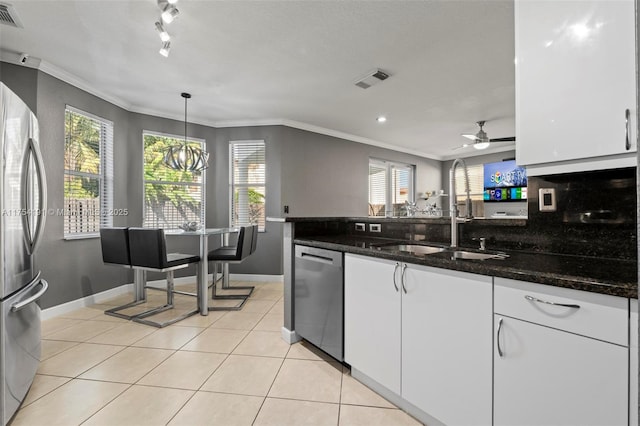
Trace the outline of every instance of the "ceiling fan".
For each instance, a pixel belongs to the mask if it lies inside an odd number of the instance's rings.
[[[462,134],[463,137],[470,139],[474,141],[473,143],[466,143],[460,146],[452,149],[456,150],[467,147],[472,145],[476,149],[480,150],[485,149],[489,147],[491,143],[510,142],[515,142],[515,136],[509,137],[489,139],[488,134],[482,129],[486,121],[482,120],[477,122],[477,123],[480,128],[478,132],[474,134]]]

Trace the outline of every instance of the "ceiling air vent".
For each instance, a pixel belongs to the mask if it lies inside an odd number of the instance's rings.
[[[18,28],[24,28],[13,6],[9,4],[0,3],[0,24],[12,26]]]
[[[359,79],[355,83],[355,85],[361,88],[366,89],[382,81],[386,80],[390,75],[378,69],[375,69],[366,74],[365,76]]]

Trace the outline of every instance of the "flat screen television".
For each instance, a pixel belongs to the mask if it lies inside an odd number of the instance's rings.
[[[484,202],[507,202],[526,201],[527,197],[527,176],[525,167],[517,166],[515,160],[498,162],[484,164]]]

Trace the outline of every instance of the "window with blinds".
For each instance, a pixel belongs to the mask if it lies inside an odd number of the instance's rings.
[[[250,224],[259,224],[259,230],[264,230],[265,224],[266,169],[265,156],[265,141],[253,141],[230,141],[230,225],[235,226]]]
[[[113,225],[113,123],[109,121],[67,105],[65,112],[64,188],[64,237],[69,238],[93,235],[99,233],[100,227],[108,227]]]
[[[165,165],[163,161],[165,153],[170,146],[177,145],[184,142],[184,137],[156,133],[145,131],[143,135],[144,179],[144,215],[143,226],[168,229],[177,227],[187,222],[195,222],[203,226],[205,225],[205,210],[204,187],[205,171],[197,172],[182,171],[174,170]],[[204,150],[205,140],[190,138],[186,143]]]
[[[482,163],[477,165],[473,165],[467,166],[469,179],[470,198],[474,201],[483,201],[484,185],[483,181],[484,171],[484,167]],[[455,187],[458,202],[466,200],[466,194],[464,170],[462,167],[457,167],[455,172],[456,184],[456,189]]]
[[[403,214],[403,208],[406,201],[414,202],[414,166],[377,159],[370,159],[369,164],[369,216],[398,216]]]
[[[470,198],[472,201],[472,215],[477,217],[484,215],[484,200],[483,196],[484,190],[484,184],[483,180],[484,172],[484,168],[483,164],[467,166],[469,179]],[[466,195],[464,171],[462,167],[458,167],[455,172],[456,182],[456,192],[458,208],[461,215],[466,215]]]

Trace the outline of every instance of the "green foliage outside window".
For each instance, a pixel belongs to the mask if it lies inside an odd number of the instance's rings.
[[[96,121],[84,116],[67,110],[65,116],[65,154],[64,158],[65,170],[69,171],[87,173],[96,177],[88,177],[68,174],[65,176],[64,197],[70,199],[87,199],[99,197],[100,193],[99,177],[100,171],[100,141],[101,135],[100,126]]]
[[[169,146],[176,145],[184,141],[172,137],[149,134],[144,134],[144,170],[145,192],[145,209],[151,209],[154,223],[149,225],[154,225],[176,226],[186,221],[195,221],[200,222],[202,201],[202,173],[173,170],[164,164],[164,155]],[[201,143],[188,141],[188,145],[201,148]],[[149,218],[149,214],[144,216]]]

